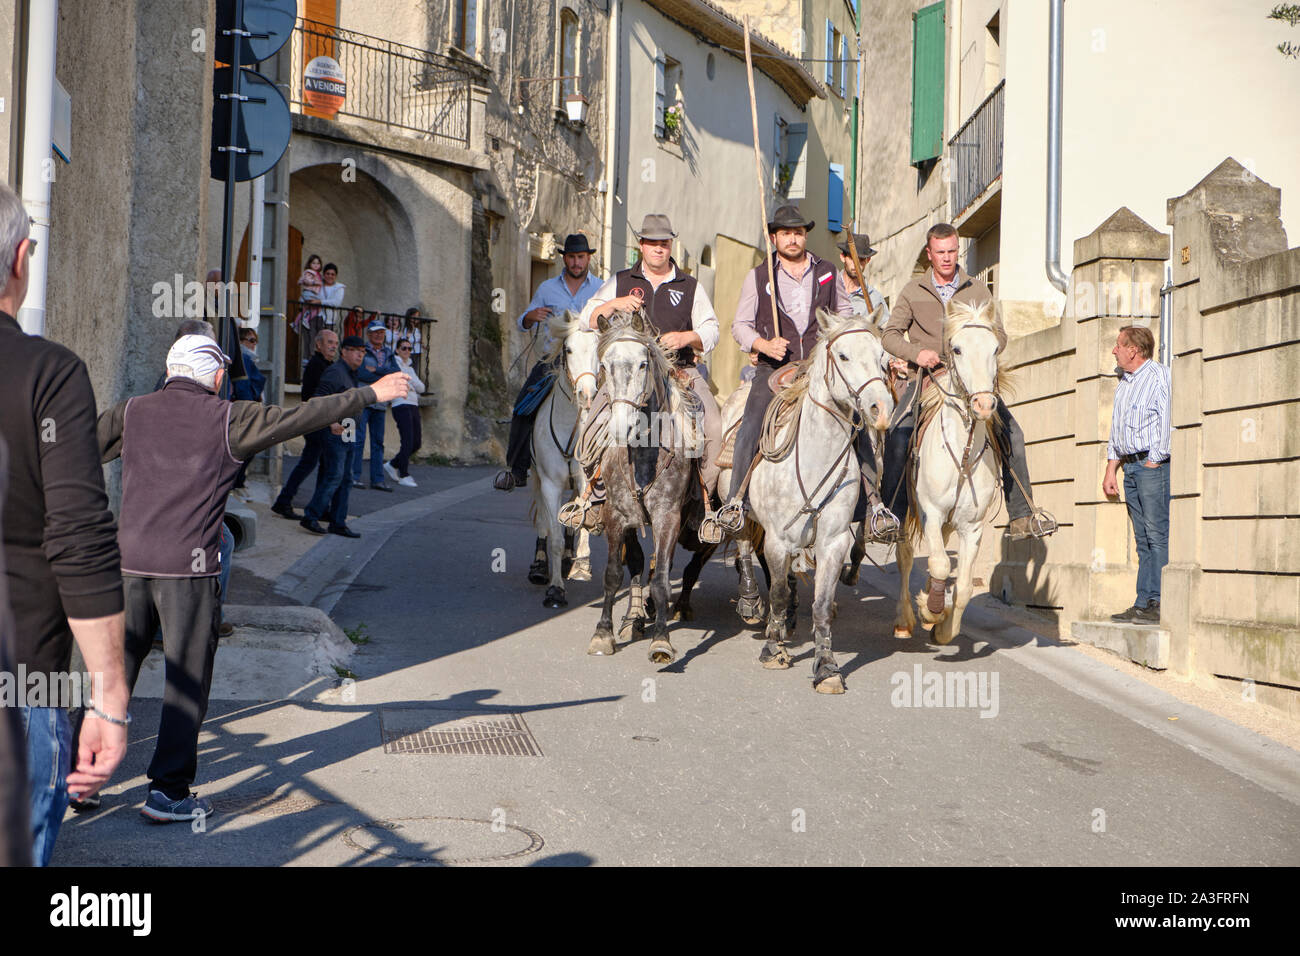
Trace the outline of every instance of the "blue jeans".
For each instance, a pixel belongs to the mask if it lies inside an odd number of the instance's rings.
[[[305,518],[318,521],[328,517],[330,527],[342,527],[346,525],[347,511],[351,484],[350,479],[352,457],[356,452],[357,442],[344,442],[343,437],[327,432],[322,449],[322,462],[313,496],[304,510]]]
[[[30,790],[30,816],[33,832],[33,862],[38,866],[46,866],[52,855],[55,843],[69,800],[66,783],[72,758],[71,747],[72,730],[67,710],[62,708],[40,707],[20,707],[26,740]]]
[[[1161,574],[1168,561],[1168,543],[1170,496],[1170,461],[1166,460],[1157,468],[1148,468],[1141,461],[1124,464],[1124,496],[1135,535],[1139,567],[1137,581],[1137,607],[1145,607],[1151,601],[1161,601]]]
[[[354,481],[361,481],[362,461],[367,431],[370,431],[370,481],[372,485],[383,483],[385,478],[383,468],[384,452],[383,448],[386,413],[388,409],[367,407],[358,418],[351,472]]]
[[[291,507],[295,494],[301,485],[317,468],[322,456],[325,435],[329,434],[328,428],[308,433],[305,437],[305,444],[301,458],[290,473],[274,504],[285,508]]]

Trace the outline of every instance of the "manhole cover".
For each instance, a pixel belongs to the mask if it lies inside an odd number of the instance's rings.
[[[280,792],[238,793],[223,794],[212,798],[213,807],[216,812],[277,816],[302,812],[337,802],[322,800],[306,794],[285,790]]]
[[[435,816],[370,822],[353,827],[344,832],[341,839],[351,849],[371,855],[395,860],[450,865],[484,864],[515,859],[538,852],[545,844],[539,834],[522,827],[504,822]]]
[[[412,754],[542,756],[541,750],[521,716],[512,713],[446,709],[428,706],[380,706],[381,731],[384,754]]]

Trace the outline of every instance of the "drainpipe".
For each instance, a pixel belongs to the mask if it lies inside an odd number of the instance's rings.
[[[1050,0],[1047,172],[1046,272],[1050,283],[1062,293],[1067,291],[1068,280],[1060,265],[1061,197],[1061,160],[1063,25],[1063,12],[1064,0]]]
[[[612,276],[616,268],[613,256],[614,208],[617,177],[617,129],[619,65],[618,61],[621,0],[611,0],[609,7],[608,49],[606,83],[605,175],[604,216],[602,247],[607,277]]]
[[[38,244],[29,264],[30,272],[28,293],[16,319],[27,334],[44,335],[45,325],[50,225],[50,200],[52,173],[52,116],[57,38],[58,0],[34,0],[28,7],[23,109],[23,138],[21,164],[21,198],[32,221],[30,236]]]
[[[854,2],[854,14],[856,41],[855,45],[857,64],[852,112],[852,145],[850,171],[850,210],[854,231],[863,231],[863,225],[859,219],[856,200],[858,173],[859,113],[861,94],[862,66],[862,48],[861,43],[859,3]]]

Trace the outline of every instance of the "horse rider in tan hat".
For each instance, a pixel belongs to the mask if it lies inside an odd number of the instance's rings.
[[[667,214],[647,214],[637,235],[641,255],[638,264],[620,271],[602,285],[588,301],[581,315],[595,329],[599,320],[619,311],[643,311],[665,347],[677,350],[676,365],[687,377],[690,387],[701,403],[703,448],[698,460],[701,478],[710,499],[716,495],[719,470],[716,460],[720,449],[721,416],[715,399],[697,361],[715,348],[719,337],[719,324],[708,296],[695,277],[680,271],[671,255],[672,240],[676,237]],[[603,490],[598,481],[590,498],[584,490],[571,512],[579,523],[586,510],[603,499]],[[609,405],[606,389],[602,386],[593,402],[586,427],[591,427],[603,417]],[[706,511],[714,506],[706,500]]]

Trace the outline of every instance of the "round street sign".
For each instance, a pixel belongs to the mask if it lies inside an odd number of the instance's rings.
[[[319,110],[333,114],[338,112],[344,102],[346,94],[346,82],[342,68],[336,60],[328,56],[317,56],[305,66],[303,73],[303,96],[306,103]]]
[[[296,20],[296,0],[243,0],[243,28],[251,33],[268,35],[241,38],[241,65],[249,66],[273,56],[289,39]],[[217,0],[216,9],[217,35],[215,45],[215,56],[218,61],[227,64],[233,63],[233,45],[231,37],[222,35],[222,30],[241,25],[234,23],[236,0]]]
[[[210,166],[213,179],[225,181],[227,173],[228,153],[219,148],[226,144],[229,132],[231,102],[236,102],[239,108],[235,146],[248,151],[235,154],[235,182],[247,181],[264,175],[280,160],[290,140],[291,123],[289,106],[280,90],[264,77],[252,70],[241,69],[240,94],[249,98],[240,102],[221,98],[221,94],[230,92],[233,71],[227,67],[214,70],[214,103]]]

